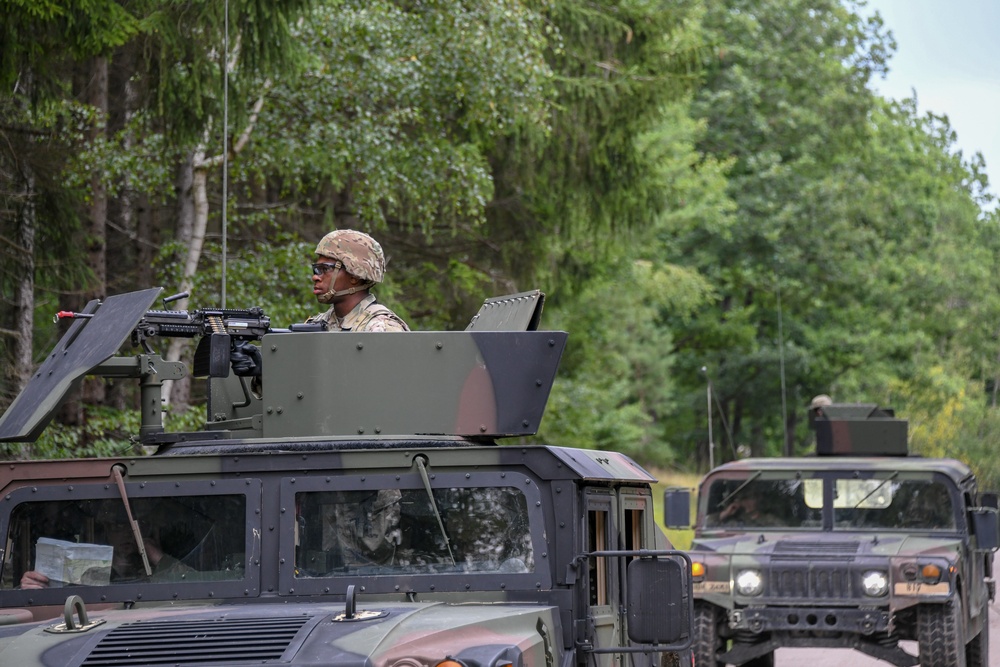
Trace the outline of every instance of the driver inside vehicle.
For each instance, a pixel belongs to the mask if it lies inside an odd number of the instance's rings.
[[[947,529],[954,528],[954,518],[952,514],[952,505],[946,489],[941,484],[910,484],[910,495],[906,504],[902,523],[904,527],[934,529]]]
[[[717,525],[751,526],[755,527],[768,526],[774,527],[788,525],[775,514],[767,509],[766,504],[759,494],[749,489],[731,498],[728,503],[724,504],[718,512],[715,523]]]
[[[127,520],[124,512],[104,511],[98,518],[100,525],[101,542],[113,548],[110,566],[110,578],[106,568],[93,567],[83,572],[80,578],[80,585],[94,585],[122,583],[177,578],[194,570],[163,551],[157,539],[151,535],[143,535],[142,540],[151,572],[148,576],[136,536]],[[44,574],[36,570],[29,570],[24,572],[20,580],[20,589],[37,589],[49,587],[53,582]]]

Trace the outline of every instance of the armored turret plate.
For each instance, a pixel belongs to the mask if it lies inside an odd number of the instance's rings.
[[[145,290],[112,296],[103,301],[93,300],[81,312],[92,317],[78,317],[31,378],[23,390],[0,419],[0,441],[35,441],[68,395],[92,369],[113,356],[125,342],[139,321],[161,293],[163,288],[152,288]]]

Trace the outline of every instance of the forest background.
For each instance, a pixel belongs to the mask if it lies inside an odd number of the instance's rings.
[[[1000,486],[1000,343],[1000,280],[996,273],[1000,221],[979,155],[962,155],[946,117],[918,113],[915,102],[882,99],[873,85],[890,65],[895,42],[881,20],[853,0],[465,0],[0,0],[0,356],[0,409],[10,403],[63,331],[51,321],[56,310],[80,310],[90,299],[151,286],[192,293],[173,307],[261,306],[280,327],[322,310],[311,295],[308,266],[318,238],[334,228],[359,228],[379,238],[388,256],[387,278],[376,294],[417,329],[462,329],[486,297],[537,288],[547,293],[543,327],[570,331],[569,344],[538,439],[554,444],[625,451],[645,465],[697,472],[736,456],[812,452],[805,410],[814,394],[891,407],[909,422],[913,451],[965,459],[989,486]],[[130,453],[139,422],[134,388],[90,380],[37,443],[1,445],[8,458]],[[196,425],[205,410],[186,382],[170,390],[168,423]],[[177,339],[167,355],[190,354]]]

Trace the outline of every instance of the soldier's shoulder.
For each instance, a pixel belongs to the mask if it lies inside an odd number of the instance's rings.
[[[365,331],[376,332],[402,332],[410,330],[405,321],[389,309],[382,306],[378,312],[372,316],[365,326]]]

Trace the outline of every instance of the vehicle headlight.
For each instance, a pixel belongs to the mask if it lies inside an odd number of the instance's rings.
[[[862,580],[862,587],[865,594],[871,597],[880,597],[886,594],[888,590],[888,578],[885,572],[872,570],[864,573]]]
[[[735,584],[736,592],[745,596],[755,596],[760,594],[763,589],[763,579],[759,570],[748,569],[739,572],[735,579]]]

